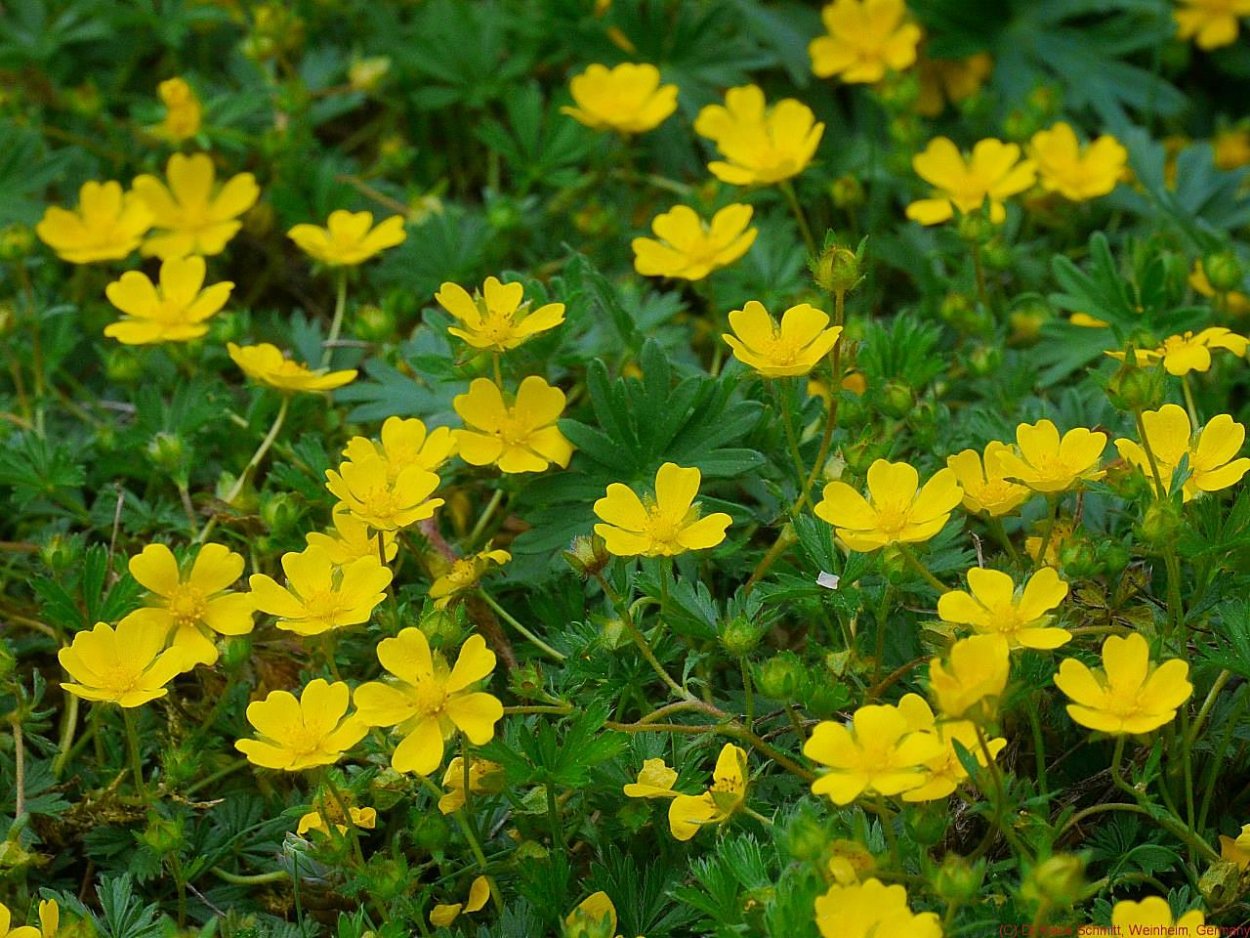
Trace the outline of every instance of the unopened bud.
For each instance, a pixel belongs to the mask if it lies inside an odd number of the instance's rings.
[[[1062,909],[1071,907],[1082,899],[1085,888],[1085,861],[1077,855],[1058,854],[1042,861],[1032,868],[1021,886],[1021,897],[1034,904],[1044,904],[1048,907]]]
[[[1240,288],[1243,280],[1243,271],[1240,261],[1232,251],[1222,251],[1217,253],[1204,256],[1202,260],[1202,268],[1206,275],[1208,281],[1217,293],[1226,293]]]

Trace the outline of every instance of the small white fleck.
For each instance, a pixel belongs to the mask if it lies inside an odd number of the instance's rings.
[[[840,582],[840,576],[822,571],[818,576],[816,581],[819,586],[832,590],[837,590]]]

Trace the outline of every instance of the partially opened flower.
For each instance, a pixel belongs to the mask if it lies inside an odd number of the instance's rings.
[[[1138,361],[1142,365],[1162,360],[1166,371],[1173,376],[1183,376],[1192,372],[1208,372],[1212,364],[1212,350],[1227,350],[1239,357],[1245,357],[1250,340],[1224,327],[1209,327],[1196,333],[1189,331],[1166,338],[1160,346],[1154,349],[1139,349],[1134,352]],[[1127,354],[1122,351],[1108,351],[1107,356],[1123,361]]]
[[[623,791],[626,796],[633,798],[676,798],[680,793],[672,790],[679,774],[667,765],[663,758],[650,758],[645,761],[637,776],[636,781],[623,786]]]
[[[236,175],[220,186],[216,185],[214,163],[209,155],[201,153],[189,156],[177,153],[168,160],[165,181],[148,174],[137,176],[131,185],[153,215],[153,226],[158,230],[143,241],[142,254],[165,259],[193,254],[209,256],[219,254],[242,227],[241,216],[255,205],[259,198],[260,190],[253,175],[249,172]]]
[[[413,466],[432,472],[440,468],[455,453],[455,440],[449,427],[438,427],[428,431],[424,422],[416,418],[401,418],[393,415],[383,423],[379,442],[360,436],[351,438],[341,454],[348,460],[361,461],[372,455],[380,456],[386,463],[389,478],[393,481],[406,467]]]
[[[864,794],[896,795],[924,784],[928,776],[925,764],[942,755],[944,747],[935,734],[916,731],[902,712],[894,705],[863,705],[854,712],[850,725],[826,721],[818,724],[803,747],[803,755],[829,769],[812,783],[812,794],[826,795],[837,805],[848,805]]]
[[[234,286],[233,282],[225,281],[205,287],[206,265],[202,257],[170,258],[162,262],[159,275],[159,286],[153,284],[147,275],[139,271],[128,271],[106,287],[106,297],[126,318],[105,327],[104,334],[125,344],[134,345],[189,340],[201,337],[208,332],[207,320],[220,311],[227,301]]]
[[[1142,412],[1141,416],[1150,452],[1138,441],[1121,438],[1114,443],[1121,456],[1136,467],[1154,487],[1161,483],[1163,497],[1170,491],[1173,478],[1183,460],[1187,466],[1187,474],[1182,489],[1183,500],[1187,502],[1204,493],[1222,490],[1238,483],[1250,468],[1250,458],[1236,458],[1245,441],[1245,427],[1227,414],[1219,414],[1201,428],[1195,441],[1189,416],[1183,407],[1166,403],[1159,410]],[[1156,468],[1160,475],[1156,483]]]
[[[942,928],[937,915],[931,912],[915,913],[910,911],[905,887],[898,884],[886,885],[873,877],[861,883],[835,884],[815,901],[815,919],[822,938],[883,938],[897,936],[911,938],[942,938]]]
[[[955,213],[968,214],[978,211],[988,199],[990,220],[999,225],[1006,217],[1005,200],[1028,189],[1035,182],[1035,167],[1029,160],[1022,160],[1020,146],[991,138],[979,141],[974,147],[970,159],[966,159],[953,142],[944,136],[931,141],[923,152],[913,157],[913,168],[921,178],[936,188],[933,197],[912,202],[906,209],[907,217],[924,225],[940,224],[954,217]]]
[[[180,143],[199,134],[202,118],[202,106],[194,91],[182,77],[175,77],[159,83],[157,90],[158,95],[166,109],[164,119],[156,129],[157,134],[170,142]]]
[[[63,690],[87,700],[115,703],[124,708],[132,708],[167,695],[166,685],[178,674],[190,670],[197,662],[181,648],[166,648],[165,633],[141,622],[123,620],[115,630],[104,623],[97,623],[91,631],[78,631],[70,645],[59,650],[57,659],[74,682],[61,684]]]
[[[395,215],[373,226],[373,214],[367,211],[355,213],[344,210],[337,210],[330,213],[325,228],[306,223],[294,225],[287,234],[306,255],[323,264],[333,267],[359,265],[385,250],[404,242],[406,238],[403,215]]]
[[[987,766],[986,754],[981,747],[976,724],[968,720],[937,720],[927,702],[917,694],[907,694],[899,701],[898,708],[914,731],[933,734],[942,747],[942,751],[922,764],[925,775],[924,784],[906,791],[900,796],[904,802],[922,802],[945,798],[969,777],[960,759],[956,744],[973,755],[981,766]],[[1002,738],[986,739],[986,748],[991,758],[996,758],[1006,745],[1006,740]]]
[[[1220,855],[1222,860],[1235,864],[1240,872],[1250,869],[1250,824],[1244,824],[1236,838],[1229,837],[1225,835],[1219,835]]]
[[[311,532],[306,535],[306,543],[324,550],[334,565],[342,567],[361,557],[374,557],[385,563],[393,562],[398,550],[395,531],[382,531],[383,548],[381,554],[378,545],[378,532],[352,512],[344,503],[339,502],[332,511],[333,530],[325,532]]]
[[[467,897],[463,903],[436,904],[431,911],[429,917],[430,922],[433,926],[441,928],[450,926],[459,916],[462,912],[467,914],[477,912],[485,906],[490,897],[490,884],[486,876],[478,875],[471,883]]]
[[[701,110],[695,122],[695,132],[713,141],[724,160],[709,162],[708,169],[719,179],[732,185],[767,185],[787,180],[801,173],[811,162],[823,134],[824,124],[816,122],[813,112],[800,101],[788,97],[768,108],[762,89],[754,84],[730,89],[726,93],[724,105],[708,105]]]
[[[392,679],[382,682],[369,682],[357,688],[354,696],[361,718],[371,726],[394,726],[402,738],[394,751],[391,764],[395,770],[429,776],[442,764],[445,742],[459,730],[476,746],[492,740],[495,725],[504,713],[500,701],[490,694],[471,689],[492,674],[497,660],[480,635],[471,635],[462,647],[454,666],[449,669],[442,655],[432,653],[424,633],[411,626],[377,644],[377,657]]]
[[[969,512],[983,512],[992,518],[1012,513],[1033,495],[1029,487],[1007,480],[1002,461],[1003,454],[1011,452],[1011,447],[998,441],[991,441],[985,448],[983,455],[972,449],[968,449],[947,458],[947,465],[954,473],[963,493],[962,506]]]
[[[822,18],[827,34],[810,41],[809,50],[813,73],[821,78],[835,76],[847,83],[876,83],[886,76],[887,71],[903,71],[915,63],[922,32],[918,25],[906,22],[907,9],[903,0],[835,0],[822,9]]]
[[[451,282],[444,282],[434,298],[459,324],[448,328],[449,333],[461,339],[474,349],[503,352],[516,348],[535,336],[554,328],[564,321],[565,307],[564,303],[549,303],[531,310],[531,303],[524,300],[524,286],[517,282],[504,284],[494,277],[487,277],[480,293],[470,295],[463,287]]]
[[[1106,433],[1080,428],[1071,429],[1061,437],[1054,423],[1046,418],[1034,424],[1019,423],[1016,430],[1017,449],[1002,451],[999,461],[1000,469],[1006,477],[1039,493],[1056,493],[1069,490],[1083,481],[1093,481],[1103,477],[1106,473],[1097,466],[1107,442]]]
[[[277,617],[277,628],[309,636],[368,622],[374,608],[385,599],[385,590],[392,578],[392,570],[382,565],[376,554],[363,556],[341,567],[334,564],[326,551],[318,546],[310,546],[301,552],[287,552],[280,560],[286,577],[286,587],[281,586],[272,578],[263,574],[253,574],[249,581],[256,609]]]
[[[982,722],[992,715],[1007,683],[1010,669],[1010,656],[1008,642],[1000,633],[976,635],[956,641],[950,650],[947,660],[936,657],[930,660],[929,674],[931,691],[943,716],[953,719],[961,718]]]
[[[152,225],[153,213],[135,193],[124,193],[120,184],[114,181],[103,182],[89,181],[81,186],[78,209],[71,211],[55,206],[49,206],[35,228],[37,236],[63,260],[77,264],[124,259],[139,247],[144,235]]]
[[[677,107],[678,86],[662,85],[660,71],[652,64],[622,63],[610,69],[601,64],[593,64],[570,80],[570,90],[577,107],[561,107],[561,111],[589,128],[600,130],[608,129],[627,134],[641,133],[653,129],[673,114]]]
[[[440,798],[437,804],[440,812],[445,815],[453,813],[465,805],[466,801],[464,759],[460,756],[455,756],[450,760],[443,776],[442,783],[446,791]],[[468,773],[468,791],[473,794],[496,794],[503,790],[504,781],[502,765],[484,759],[470,758]]]
[[[731,311],[727,316],[734,335],[723,334],[722,338],[730,345],[736,358],[762,375],[771,378],[807,375],[838,341],[842,333],[841,326],[828,327],[829,315],[808,304],[794,305],[784,312],[780,324],[774,321],[762,304],[757,301],[748,301],[743,309]]]
[[[684,468],[669,462],[662,465],[656,475],[653,497],[641,498],[623,483],[610,483],[604,497],[595,502],[594,511],[603,523],[595,524],[594,532],[605,540],[607,552],[617,556],[673,556],[687,551],[711,548],[722,542],[732,519],[728,514],[718,512],[702,517],[696,500],[702,473],[696,468]]]
[[[953,510],[962,500],[963,494],[951,468],[941,469],[920,488],[918,472],[907,463],[892,463],[879,458],[869,468],[867,475],[868,500],[845,482],[835,481],[825,485],[822,500],[813,508],[817,516],[834,526],[836,535],[850,550],[860,552],[873,551],[893,543],[921,543],[934,537],[948,521]]]
[[[1002,636],[1011,648],[1054,649],[1068,642],[1073,636],[1066,629],[1050,626],[1054,618],[1052,613],[1068,594],[1068,586],[1052,567],[1045,567],[1032,575],[1018,592],[1010,574],[975,566],[966,573],[970,591],[953,590],[942,595],[938,602],[938,615],[944,621],[952,624],[969,626],[981,634]]]
[[[1189,699],[1193,689],[1188,679],[1189,665],[1180,659],[1169,659],[1156,666],[1151,663],[1149,645],[1142,635],[1133,633],[1123,637],[1111,634],[1102,646],[1102,670],[1095,671],[1074,658],[1064,659],[1054,679],[1055,685],[1074,702],[1066,707],[1070,717],[1081,726],[1115,735],[1147,733],[1172,721],[1179,706]]]
[[[494,567],[502,566],[511,560],[511,555],[506,551],[487,548],[477,553],[455,559],[447,570],[436,578],[431,585],[428,596],[434,601],[435,608],[444,609],[462,593],[475,589],[485,574]]]
[[[210,543],[198,549],[188,569],[182,571],[172,551],[163,544],[151,544],[129,560],[129,569],[134,578],[149,591],[145,606],[127,615],[121,622],[139,624],[155,631],[174,647],[184,650],[191,659],[201,664],[212,664],[219,658],[215,641],[217,634],[230,636],[246,634],[253,630],[254,603],[249,595],[227,589],[243,574],[244,558],[222,545]]]
[[[1178,4],[1172,11],[1177,27],[1177,37],[1183,40],[1193,39],[1198,47],[1207,51],[1233,44],[1239,36],[1239,17],[1250,16],[1250,0],[1178,0]]]
[[[748,227],[754,210],[750,205],[732,204],[717,211],[710,223],[705,223],[693,209],[684,205],[678,205],[654,218],[650,226],[656,238],[637,237],[632,242],[635,271],[644,276],[660,276],[697,281],[706,277],[715,270],[728,266],[743,256],[755,241],[758,230]]]
[[[348,831],[347,820],[354,827],[365,830],[375,829],[377,816],[375,807],[360,808],[355,805],[348,805],[348,818],[344,818],[341,808],[335,798],[320,797],[312,807],[312,810],[301,816],[298,822],[296,833],[301,836],[313,831],[328,836],[327,818],[342,835]]]
[[[573,452],[573,446],[560,431],[556,422],[563,413],[566,400],[564,393],[538,376],[529,376],[522,381],[512,405],[506,403],[501,389],[489,379],[479,378],[472,381],[468,392],[453,398],[453,407],[465,424],[464,429],[453,430],[460,457],[471,465],[480,466],[495,464],[503,473],[543,472],[553,463],[563,468],[567,466]]]
[[[1110,193],[1122,178],[1127,167],[1128,153],[1124,146],[1111,135],[1103,135],[1082,147],[1071,126],[1063,121],[1033,135],[1029,147],[1029,155],[1036,167],[1039,181],[1045,190],[1056,192],[1072,202],[1087,201]]]
[[[439,476],[415,463],[406,466],[392,476],[390,464],[381,456],[373,453],[342,462],[336,470],[326,470],[327,488],[353,515],[377,531],[392,532],[432,517],[435,511],[444,504],[444,499],[432,497],[440,482]]]
[[[329,391],[349,383],[357,376],[357,370],[328,371],[324,369],[312,369],[285,357],[278,348],[269,343],[241,346],[229,341],[226,347],[231,358],[248,377],[257,382],[284,392],[312,392]]]
[[[703,826],[725,823],[744,805],[747,788],[747,756],[744,750],[734,744],[725,744],[720,752],[714,772],[712,785],[701,796],[678,794],[670,803],[668,815],[670,830],[674,838],[680,841],[691,840]]]
[[[257,737],[237,740],[235,746],[250,762],[261,767],[293,772],[335,763],[364,737],[369,728],[356,714],[348,715],[350,691],[346,683],[315,679],[306,686],[298,698],[286,690],[273,691],[263,700],[249,703],[246,713],[248,721],[255,729]]]
[[[1150,896],[1140,901],[1122,900],[1116,903],[1112,911],[1111,924],[1119,935],[1200,935],[1204,933],[1205,917],[1201,910],[1195,909],[1186,912],[1179,917],[1174,917],[1168,899],[1157,896]]]

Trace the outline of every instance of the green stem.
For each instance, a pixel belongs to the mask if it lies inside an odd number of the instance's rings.
[[[780,181],[779,187],[794,215],[804,241],[809,256],[814,257],[818,254],[818,249],[809,224],[790,180]]]
[[[694,699],[692,694],[675,681],[659,661],[646,638],[635,624],[632,615],[619,596],[603,576],[602,572],[598,572],[596,578],[604,592],[616,607],[623,623],[645,659],[660,678],[674,694],[683,699]]]
[[[1199,419],[1188,374],[1181,375],[1181,384],[1184,398],[1192,427],[1196,430],[1200,425]]]
[[[348,805],[332,778],[332,769],[326,765],[323,775],[323,781],[340,813],[344,825],[347,829],[354,856],[360,869],[364,870],[365,862],[358,832],[356,826],[352,820]],[[338,833],[338,825],[329,817],[323,807],[321,812],[328,831],[332,836]]]
[[[897,869],[902,869],[902,864],[898,849],[897,837],[893,825],[894,815],[886,805],[884,797],[878,794],[876,798],[877,813],[888,848],[892,864]]]
[[[136,790],[140,797],[146,799],[147,792],[143,776],[142,763],[137,731],[132,713],[130,708],[122,708],[122,713],[125,729],[131,770]]]
[[[330,330],[323,346],[323,351],[321,363],[322,368],[328,367],[331,361],[335,345],[339,338],[345,313],[348,267],[340,267],[337,272],[336,293],[336,303]]]
[[[783,417],[783,425],[790,454],[796,470],[796,480],[799,486],[803,486],[807,474],[807,470],[801,455],[800,447],[795,427],[789,387],[784,387],[778,382],[774,384],[774,395],[779,398],[780,406]],[[806,489],[801,488],[796,498],[795,509],[800,509],[807,502],[808,498]]]
[[[840,337],[830,354],[831,376],[829,389],[830,397],[824,428],[816,458],[808,474],[798,497],[790,509],[792,515],[801,508],[804,500],[808,498],[812,486],[823,469],[831,446],[833,435],[836,430],[841,389],[841,375],[840,356],[842,343]],[[844,294],[839,291],[836,295],[838,308],[837,321],[841,324]]]
[[[927,568],[916,556],[908,545],[900,541],[894,545],[910,566],[931,586],[941,595],[948,592],[948,588],[930,572]]]
[[[467,542],[470,548],[476,547],[478,541],[501,502],[504,496],[503,488],[499,488],[494,491],[490,500],[475,524],[469,535]]]
[[[285,881],[291,877],[283,870],[276,870],[268,873],[247,875],[235,874],[215,866],[209,869],[213,874],[223,881],[233,885],[261,885]]]
[[[79,710],[79,698],[75,695],[69,694],[66,708],[63,719],[62,728],[58,745],[58,751],[52,765],[52,771],[54,778],[59,778],[63,771],[72,749],[78,722]]]
[[[1035,570],[1047,565],[1046,558],[1053,537],[1058,515],[1059,499],[1053,495],[1047,495],[1048,513],[1048,521],[1035,563]]]
[[[754,700],[753,689],[748,664],[746,658],[742,657],[739,661],[744,690],[745,704],[745,722],[749,728],[754,722]]]
[[[558,661],[564,661],[566,656],[550,646],[517,620],[503,608],[483,590],[479,589],[477,594],[500,618],[504,620],[543,652]]]
[[[291,395],[284,394],[278,411],[272,426],[224,499],[226,505],[232,505],[242,490],[250,475],[260,463],[275,441],[280,432],[289,410]],[[210,517],[196,538],[196,544],[203,544],[215,526],[217,519],[215,515]]]

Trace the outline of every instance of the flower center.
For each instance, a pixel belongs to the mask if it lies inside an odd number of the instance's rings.
[[[414,686],[413,701],[422,715],[432,717],[442,715],[448,696],[443,682],[435,679],[421,681]]]
[[[168,598],[167,609],[177,625],[184,626],[197,624],[203,620],[207,604],[203,591],[189,584],[179,584]]]
[[[522,446],[528,441],[531,431],[527,423],[519,418],[511,411],[499,423],[496,434],[506,446]]]
[[[341,597],[336,593],[330,590],[324,590],[314,594],[304,601],[305,610],[310,618],[319,619],[333,623],[339,613],[341,605]]]
[[[882,533],[894,537],[900,535],[910,523],[910,504],[903,504],[895,502],[887,502],[882,504],[874,506],[876,510],[876,528]]]

